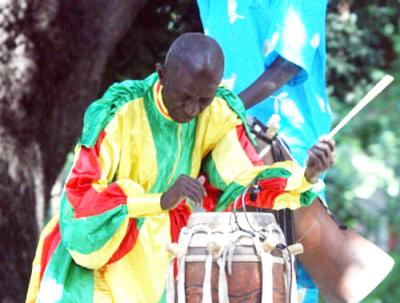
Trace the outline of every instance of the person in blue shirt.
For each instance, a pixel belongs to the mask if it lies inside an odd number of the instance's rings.
[[[225,60],[223,83],[226,87],[239,94],[247,109],[247,114],[256,118],[265,124],[274,112],[280,116],[280,135],[290,147],[293,156],[299,164],[304,165],[307,158],[307,150],[317,141],[320,136],[329,132],[331,125],[331,112],[326,93],[325,66],[326,51],[325,22],[327,1],[271,0],[197,0],[204,31],[208,35],[216,39],[223,49]],[[318,289],[300,264],[298,269],[299,302],[318,302]]]

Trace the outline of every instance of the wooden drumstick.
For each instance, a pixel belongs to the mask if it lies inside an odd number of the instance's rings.
[[[336,126],[327,136],[328,139],[332,139],[339,131],[341,129],[359,112],[370,102],[388,86],[394,79],[394,77],[390,75],[386,75],[363,97],[360,101]]]

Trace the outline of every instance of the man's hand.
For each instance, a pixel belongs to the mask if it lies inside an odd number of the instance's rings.
[[[308,182],[312,183],[316,183],[322,173],[332,165],[334,160],[335,154],[335,144],[334,140],[325,137],[321,137],[317,143],[308,151],[309,159],[308,157],[307,165],[305,173],[305,176]]]
[[[190,199],[194,203],[199,206],[201,206],[203,196],[206,196],[207,194],[203,186],[205,180],[206,179],[202,176],[197,179],[194,179],[186,175],[181,175],[171,187],[171,188],[162,195],[160,204],[163,210],[167,210],[172,209],[179,205],[184,199]]]

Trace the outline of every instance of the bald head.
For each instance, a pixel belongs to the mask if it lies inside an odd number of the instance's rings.
[[[168,52],[164,64],[157,64],[156,67],[162,87],[162,95],[164,103],[170,115],[176,122],[183,123],[189,122],[201,113],[205,108],[211,104],[223,74],[224,64],[224,59],[222,51],[220,47],[215,40],[200,33],[187,33],[175,40]]]
[[[166,69],[173,72],[177,72],[179,69],[183,68],[190,72],[198,73],[199,72],[205,72],[211,74],[220,80],[222,77],[224,66],[224,58],[222,50],[216,41],[212,38],[200,33],[187,33],[182,35],[173,42],[166,56],[164,65]]]

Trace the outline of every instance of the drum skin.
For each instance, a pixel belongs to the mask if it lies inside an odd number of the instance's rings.
[[[234,262],[232,265],[232,275],[227,275],[229,294],[229,303],[237,303],[245,302],[252,303],[261,302],[261,267],[259,262]],[[202,290],[204,274],[204,262],[192,262],[186,264],[186,281],[185,285],[187,303],[202,303]],[[283,272],[283,264],[273,264],[273,271],[274,282],[273,291],[273,303],[286,303],[286,296]],[[213,265],[211,282],[212,288],[212,296],[213,302],[218,302],[218,276],[219,270],[218,266],[214,261]]]
[[[304,254],[297,256],[316,284],[325,300],[329,303],[359,302],[364,298],[387,276],[394,264],[393,259],[376,245],[351,230],[341,229],[333,218],[327,211],[318,197],[311,205],[294,211],[294,216],[296,239],[304,246]],[[275,162],[270,150],[262,159],[266,165]],[[285,145],[280,142],[280,146],[286,160],[292,158]],[[259,151],[266,147],[265,142],[257,140],[258,145],[256,149]],[[280,141],[279,136],[276,140]]]

